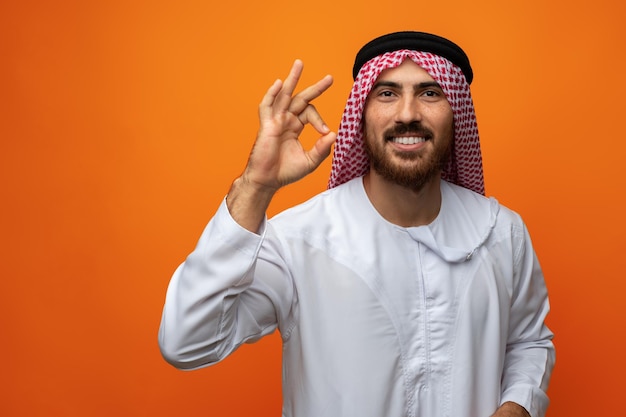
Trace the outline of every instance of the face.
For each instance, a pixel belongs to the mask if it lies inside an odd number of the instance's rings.
[[[451,152],[454,137],[453,112],[441,88],[428,73],[408,58],[400,66],[384,70],[375,83],[366,101],[363,118],[363,125],[365,149],[370,161],[370,170],[388,181],[414,189],[420,189],[434,178],[439,176]]]

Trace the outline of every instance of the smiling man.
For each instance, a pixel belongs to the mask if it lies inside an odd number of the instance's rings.
[[[385,69],[379,76],[366,101],[363,120],[364,147],[370,163],[370,171],[363,177],[365,189],[373,203],[384,218],[399,225],[416,226],[430,223],[438,214],[440,202],[440,184],[441,172],[451,153],[454,133],[452,109],[441,88],[426,71],[410,59],[404,61],[396,68]],[[396,216],[404,213],[409,216],[403,219]],[[423,206],[423,210],[415,210],[419,205]],[[399,211],[398,204],[406,208]]]
[[[168,289],[159,336],[161,350],[167,361],[182,369],[195,369],[219,362],[245,342],[252,342],[279,329],[283,342],[283,417],[357,416],[466,417],[544,416],[548,403],[546,392],[554,361],[552,334],[543,323],[550,307],[543,277],[522,218],[485,195],[477,126],[469,85],[474,75],[466,55],[456,44],[438,36],[417,32],[397,32],[372,40],[358,52],[353,71],[355,80],[337,135],[329,130],[311,103],[332,85],[330,75],[294,95],[303,65],[297,60],[285,81],[275,81],[259,104],[260,130],[243,174],[237,178],[191,254],[175,272]],[[278,189],[307,175],[318,167],[336,141],[328,191],[267,221],[265,211]],[[311,150],[304,150],[297,138],[308,123],[321,134]]]

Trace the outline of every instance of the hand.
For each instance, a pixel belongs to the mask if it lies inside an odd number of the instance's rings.
[[[294,96],[292,96],[302,72],[303,63],[296,59],[285,82],[278,80],[272,85],[263,98],[259,107],[260,128],[245,171],[242,176],[242,180],[249,185],[275,192],[281,187],[298,180],[310,173],[328,156],[337,134],[330,131],[311,102],[329,88],[333,81],[331,76],[327,76]],[[310,124],[321,136],[309,151],[304,150],[298,138],[306,124]]]
[[[311,102],[325,92],[332,84],[332,76],[327,76],[294,96],[293,94],[302,72],[303,63],[296,59],[285,82],[278,80],[268,89],[259,106],[260,128],[244,173],[234,181],[226,200],[229,211],[233,219],[241,226],[253,232],[257,232],[274,193],[281,187],[298,180],[316,169],[329,154],[332,145],[336,138],[336,134],[330,131]],[[299,140],[299,136],[308,123],[321,135],[309,151],[305,151]]]
[[[507,402],[501,405],[491,417],[530,417],[530,415],[525,408],[513,402]]]

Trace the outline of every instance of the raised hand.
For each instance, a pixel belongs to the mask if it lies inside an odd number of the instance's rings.
[[[302,61],[296,60],[284,82],[278,80],[268,89],[259,106],[260,128],[244,173],[234,182],[227,199],[228,208],[235,220],[244,227],[252,231],[257,231],[273,195],[279,188],[302,178],[317,168],[324,159],[329,155],[331,147],[336,137],[335,133],[330,131],[311,102],[329,88],[332,83],[332,76],[327,76],[297,94],[293,95],[303,69]],[[310,150],[305,150],[299,140],[299,136],[308,123],[321,135]]]
[[[278,80],[270,87],[259,106],[260,129],[243,177],[256,185],[276,189],[300,179],[315,169],[328,155],[335,136],[328,128],[311,102],[329,88],[332,83],[332,78],[328,76],[294,96],[292,96],[301,75],[303,66],[302,62],[298,60],[294,63],[288,76],[284,82]],[[298,138],[306,124],[310,124],[322,135],[308,152],[304,149]]]

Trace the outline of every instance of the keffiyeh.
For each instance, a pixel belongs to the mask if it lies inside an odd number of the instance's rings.
[[[426,71],[433,79],[439,83],[453,111],[455,136],[451,157],[442,173],[443,179],[484,195],[484,184],[482,162],[476,118],[468,81],[473,79],[469,62],[460,62],[464,69],[436,53],[404,49],[385,52],[370,59],[359,68],[359,58],[363,59],[363,49],[357,56],[355,67],[356,78],[345,108],[337,136],[328,188],[332,188],[364,174],[369,170],[369,161],[363,146],[362,115],[367,97],[375,81],[384,69],[397,67],[406,59],[411,59]],[[456,46],[445,39],[426,34],[415,32],[416,36],[427,36],[442,40],[449,44]],[[451,58],[458,62],[459,48]],[[414,32],[400,32],[404,36]],[[403,41],[405,45],[411,46],[411,42]]]

